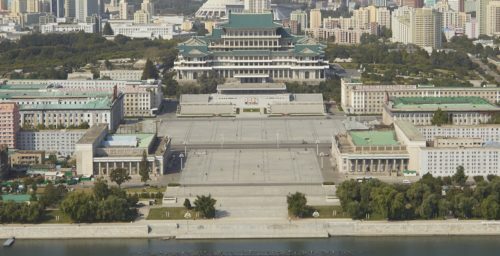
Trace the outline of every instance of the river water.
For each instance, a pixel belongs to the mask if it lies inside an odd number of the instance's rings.
[[[276,255],[280,256],[289,255],[295,256],[302,255],[356,255],[379,256],[397,255],[412,256],[469,256],[500,256],[500,237],[490,236],[465,236],[463,237],[340,237],[325,239],[273,239],[251,240],[155,240],[139,239],[105,239],[99,240],[95,239],[79,240],[18,240],[11,248],[0,248],[0,255],[11,256],[60,256],[64,255],[73,256],[123,256],[134,255],[149,256],[172,255],[187,256],[198,255],[209,256],[213,255],[222,256]]]

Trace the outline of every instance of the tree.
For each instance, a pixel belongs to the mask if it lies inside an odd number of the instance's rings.
[[[132,220],[135,216],[135,214],[131,214],[130,211],[129,206],[126,199],[118,197],[114,195],[110,195],[104,200],[99,202],[97,208],[96,214],[96,218],[100,221],[110,222],[111,221],[127,221]]]
[[[216,200],[211,197],[211,195],[206,196],[202,195],[203,196],[197,196],[197,197],[194,202],[194,207],[195,211],[199,212],[203,218],[215,218],[216,210],[215,208]]]
[[[92,222],[96,220],[97,206],[94,196],[91,194],[86,193],[82,191],[83,192],[75,192],[69,193],[61,203],[60,206],[60,210],[74,221],[79,222]]]
[[[149,171],[149,163],[147,159],[147,154],[146,150],[144,150],[141,162],[139,164],[139,173],[141,177],[141,181],[144,182],[148,182],[146,181],[150,180]]]
[[[287,196],[287,199],[288,209],[291,214],[296,217],[302,217],[308,213],[309,209],[307,206],[307,198],[306,200],[305,194],[298,192],[295,193]]]
[[[48,163],[52,164],[56,164],[57,162],[57,156],[54,154],[50,154],[47,161],[48,161]]]
[[[192,208],[192,206],[190,201],[187,197],[184,201],[183,205],[187,210],[191,210]]]
[[[110,22],[106,22],[105,26],[104,26],[102,34],[105,35],[114,35],[114,32],[111,27],[109,23]]]
[[[499,204],[496,197],[492,195],[491,195],[486,198],[486,199],[482,201],[481,206],[481,211],[482,217],[490,220],[493,219],[498,219],[500,216],[500,209]]]
[[[159,74],[157,69],[153,62],[149,59],[147,59],[143,72],[141,79],[143,80],[150,79],[157,79],[159,78]]]
[[[94,182],[93,193],[96,199],[99,201],[106,199],[109,196],[110,192],[107,182],[104,179],[100,178]]]
[[[432,120],[431,118],[431,123],[434,125],[440,126],[449,122],[448,114],[445,112],[440,109],[442,108],[438,108],[434,113]]]
[[[104,61],[104,65],[107,70],[112,70],[113,68],[113,66],[111,62],[107,59]]]
[[[45,187],[44,191],[39,201],[43,207],[48,207],[57,205],[63,199],[66,192],[66,190],[64,186],[63,185],[55,186],[51,183],[48,183]]]
[[[491,182],[498,176],[492,174],[488,174],[490,175],[487,175],[487,179],[490,183]]]
[[[473,178],[476,184],[482,181],[484,181],[484,177],[481,175],[476,175],[478,176],[473,176]]]
[[[128,170],[127,170],[123,168],[115,168],[117,169],[113,169],[110,173],[110,180],[114,182],[120,187],[121,187],[121,184],[131,179],[130,175],[128,174]]]
[[[452,181],[457,185],[464,186],[466,182],[468,177],[465,175],[464,171],[464,167],[462,166],[458,166],[456,170],[456,172],[452,177]]]

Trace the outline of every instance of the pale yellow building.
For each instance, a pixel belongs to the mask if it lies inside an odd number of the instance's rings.
[[[320,28],[322,24],[322,19],[321,10],[319,9],[312,9],[310,12],[310,20],[309,24],[310,28],[314,29],[316,28]]]
[[[496,36],[500,35],[500,1],[492,1],[487,5],[486,14],[486,34],[490,36]]]

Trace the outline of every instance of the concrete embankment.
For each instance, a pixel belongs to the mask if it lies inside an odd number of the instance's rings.
[[[500,221],[459,221],[455,220],[441,221],[403,221],[399,222],[338,220],[328,219],[290,221],[280,219],[228,220],[219,220],[141,221],[134,223],[106,224],[54,224],[32,225],[0,225],[0,238],[14,237],[24,239],[65,239],[88,238],[168,238],[174,237],[178,239],[225,239],[248,238],[324,238],[330,236],[421,236],[444,235],[500,235]]]

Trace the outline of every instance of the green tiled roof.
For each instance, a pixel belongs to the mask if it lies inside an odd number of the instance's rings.
[[[396,140],[396,136],[394,131],[351,131],[349,133],[352,139],[352,142],[357,146],[394,146],[399,145],[398,141]]]
[[[19,107],[21,111],[26,110],[75,110],[73,109],[79,110],[83,109],[92,110],[106,110],[110,109],[113,103],[110,98],[106,97],[104,98],[98,99],[87,102],[89,103],[71,104],[23,104]]]
[[[12,201],[18,203],[26,202],[30,201],[30,198],[31,196],[27,194],[6,194],[2,195],[2,201],[6,202],[8,201]]]
[[[443,110],[448,109],[459,109],[474,110],[475,108],[488,109],[499,109],[490,103],[486,100],[482,98],[478,97],[395,97],[390,99],[393,103],[393,109],[417,108],[424,109],[432,109],[434,110],[440,108]]]
[[[249,28],[247,29],[256,28],[277,28],[282,26],[274,22],[272,12],[267,13],[229,13],[229,19],[228,23],[221,25],[224,28],[231,28],[242,29]]]
[[[12,89],[4,88],[3,85],[0,89],[0,99],[26,98],[75,98],[92,97],[90,98],[99,97],[107,97],[112,94],[108,92],[72,92],[50,91],[43,91],[25,89],[21,90],[13,89],[18,86],[13,86]]]

